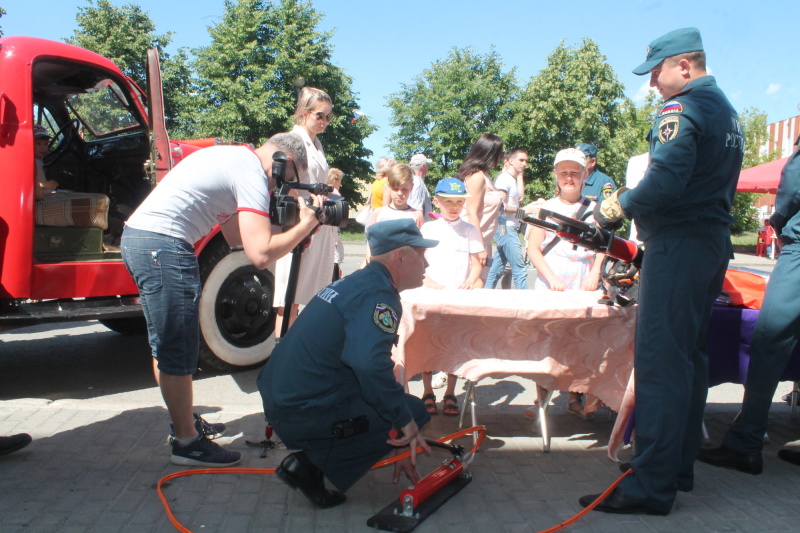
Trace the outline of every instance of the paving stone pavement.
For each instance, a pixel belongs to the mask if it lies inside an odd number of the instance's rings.
[[[62,393],[56,385],[41,385],[43,371],[68,374],[68,366],[27,370],[16,359],[23,345],[31,347],[35,341],[14,342],[13,334],[0,334],[0,435],[29,432],[35,442],[17,453],[0,457],[0,532],[175,532],[156,494],[155,486],[163,476],[183,469],[169,463],[169,447],[165,444],[168,419],[157,389],[150,384],[144,337],[123,338],[92,324],[73,329],[70,343],[90,342],[110,352],[98,355],[109,359],[115,342],[143,345],[144,357],[125,369],[126,376],[115,375],[111,369],[94,377],[96,390],[78,394]],[[474,481],[417,528],[418,533],[536,532],[563,522],[580,510],[579,496],[599,492],[619,476],[617,465],[608,459],[606,445],[614,422],[605,408],[594,421],[584,421],[567,413],[564,396],[556,397],[550,416],[552,451],[544,453],[537,432],[521,413],[533,401],[533,383],[523,378],[509,377],[497,380],[485,379],[477,385],[479,422],[488,426],[488,436],[471,467]],[[778,398],[790,388],[781,384],[770,418],[770,442],[765,449],[764,473],[758,477],[697,463],[695,491],[679,494],[673,513],[666,517],[590,514],[566,531],[585,532],[794,532],[800,519],[796,488],[800,485],[800,468],[780,461],[775,452],[785,444],[800,445],[800,422],[790,417],[790,408]],[[186,528],[196,532],[367,532],[366,519],[397,498],[405,484],[392,485],[390,467],[372,471],[348,492],[348,503],[334,509],[317,510],[301,495],[270,474],[219,474],[190,476],[169,481],[163,491],[174,513]],[[272,450],[264,460],[243,441],[263,439],[264,420],[255,383],[258,369],[227,375],[203,375],[194,383],[199,412],[211,421],[224,421],[230,429],[221,442],[243,453],[242,468],[275,468],[287,452],[283,449]],[[705,419],[712,442],[718,442],[738,410],[742,386],[722,385],[711,390]],[[458,419],[438,415],[424,431],[431,438],[456,432]],[[435,450],[433,458],[420,458],[419,472],[428,473],[448,457],[445,452]],[[97,391],[114,379],[124,383],[121,389]],[[411,393],[421,393],[420,381],[411,381]],[[36,398],[15,392],[19,390],[36,390]],[[621,453],[623,461],[634,453],[628,448]],[[460,400],[465,395],[461,383],[457,390]]]
[[[0,458],[0,532],[41,532],[174,531],[154,490],[159,478],[182,469],[168,463],[169,449],[165,444],[166,412],[158,405],[129,408],[117,401],[14,399],[0,403],[0,434],[30,432],[35,441],[20,452]],[[544,454],[540,439],[522,412],[532,399],[532,381],[514,377],[483,381],[477,386],[479,423],[486,424],[489,433],[471,468],[474,481],[417,528],[417,532],[535,532],[559,524],[580,510],[577,500],[583,494],[599,492],[619,475],[616,465],[608,459],[606,445],[614,421],[604,408],[594,421],[585,421],[566,413],[564,397],[556,397],[551,413],[552,449]],[[348,503],[331,510],[317,510],[298,492],[291,490],[270,474],[220,474],[192,476],[169,481],[164,491],[174,513],[190,531],[258,532],[372,532],[365,520],[396,498],[405,486],[391,484],[391,466],[371,472],[348,492]],[[776,402],[771,418],[770,443],[765,450],[764,475],[754,476],[698,464],[695,491],[679,495],[673,512],[667,517],[590,514],[567,531],[606,532],[795,531],[800,515],[796,500],[800,468],[779,461],[775,452],[786,442],[800,438],[800,430],[787,405]],[[264,424],[256,391],[233,406],[199,409],[210,420],[227,422],[230,434],[221,441],[243,453],[242,468],[275,468],[286,453],[285,449],[272,450],[264,460],[258,450],[246,447],[244,440],[260,440]],[[712,439],[717,442],[739,407],[730,399],[741,395],[741,386],[725,385],[713,389],[705,420]],[[435,438],[457,431],[457,419],[438,415],[424,432]],[[420,472],[430,471],[447,458],[446,452],[434,451],[434,457],[420,459]],[[238,383],[256,382],[257,370],[237,374]],[[623,450],[622,459],[632,456],[631,449]],[[418,381],[411,384],[412,393],[421,387]]]

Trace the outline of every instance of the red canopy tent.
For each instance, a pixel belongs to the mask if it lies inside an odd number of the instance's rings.
[[[765,193],[775,194],[779,184],[781,173],[790,156],[787,157],[745,169],[741,171],[736,190],[740,192]]]

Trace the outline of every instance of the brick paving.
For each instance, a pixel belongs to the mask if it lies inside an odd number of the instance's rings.
[[[35,441],[22,451],[0,458],[0,532],[175,532],[154,491],[159,478],[182,469],[169,463],[169,448],[165,443],[168,419],[157,389],[148,384],[121,391],[57,399],[7,397],[0,404],[0,436],[28,431]],[[567,413],[564,396],[556,397],[550,412],[552,450],[545,454],[536,431],[521,413],[533,400],[532,381],[511,376],[499,380],[484,380],[477,386],[479,422],[487,426],[489,434],[471,468],[475,480],[415,530],[419,532],[510,533],[539,531],[560,523],[579,511],[578,496],[601,491],[619,475],[617,465],[608,459],[606,446],[614,421],[604,408],[594,421],[583,421]],[[796,530],[800,519],[796,489],[800,483],[800,468],[780,461],[775,452],[786,443],[800,446],[800,424],[778,398],[790,388],[781,384],[770,418],[770,442],[765,449],[764,473],[758,477],[697,463],[695,491],[680,494],[670,516],[619,516],[591,513],[566,531],[585,532],[780,532]],[[347,504],[330,510],[316,510],[300,493],[289,489],[272,474],[218,474],[186,477],[170,481],[164,491],[172,509],[184,526],[195,532],[367,532],[366,519],[396,498],[405,486],[392,484],[392,467],[372,471],[349,491]],[[221,442],[243,453],[242,468],[274,468],[287,452],[283,449],[271,450],[265,460],[243,441],[262,439],[264,418],[255,384],[257,369],[236,374],[205,377],[196,382],[197,401],[216,402],[197,409],[211,421],[224,421],[230,429]],[[738,410],[742,386],[722,385],[711,390],[705,421],[713,443],[718,441]],[[438,415],[425,430],[426,436],[437,437],[457,431],[457,419]],[[429,472],[448,456],[436,450],[433,458],[420,459],[420,472]],[[12,343],[0,342],[0,365],[16,356]],[[775,262],[753,258],[746,266],[769,269]],[[420,381],[411,381],[411,393],[421,392]],[[4,390],[14,376],[4,371]],[[148,380],[146,365],[140,371],[142,384]],[[621,453],[623,460],[633,455],[628,448]],[[91,336],[92,327],[79,333]]]

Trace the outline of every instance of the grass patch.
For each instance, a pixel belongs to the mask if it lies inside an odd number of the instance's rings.
[[[738,235],[732,235],[731,238],[734,252],[739,253],[744,253],[755,254],[757,236],[757,232],[749,232]]]
[[[364,227],[353,219],[349,219],[348,225],[340,230],[340,238],[344,241],[365,242],[365,231]]]

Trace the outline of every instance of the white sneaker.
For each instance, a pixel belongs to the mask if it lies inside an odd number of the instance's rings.
[[[432,388],[437,389],[444,387],[447,383],[448,375],[444,372],[439,372],[432,377]]]

